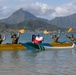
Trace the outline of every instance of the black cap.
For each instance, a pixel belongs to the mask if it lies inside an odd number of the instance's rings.
[[[13,36],[17,36],[14,32]]]

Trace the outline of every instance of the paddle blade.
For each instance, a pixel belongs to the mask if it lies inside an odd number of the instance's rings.
[[[69,28],[68,31],[68,33],[72,31],[72,28]]]
[[[43,32],[44,34],[48,34],[51,33],[47,30],[44,30]]]
[[[23,29],[22,29],[17,32],[23,33],[26,31]]]

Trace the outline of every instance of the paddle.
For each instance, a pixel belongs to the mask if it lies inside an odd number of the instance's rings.
[[[72,31],[72,28],[69,28],[66,33],[61,39],[61,41],[64,37],[66,35]]]
[[[51,33],[47,30],[44,30],[43,33],[45,34],[49,34]]]
[[[72,30],[72,28],[69,28],[67,32],[70,33]]]
[[[9,30],[6,32],[17,32],[24,33],[26,31],[23,29],[19,29],[21,30]]]
[[[26,31],[24,29],[20,29],[19,31],[18,29],[18,32],[23,33]]]

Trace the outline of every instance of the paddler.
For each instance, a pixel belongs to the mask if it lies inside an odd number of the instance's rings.
[[[3,39],[1,33],[0,35],[0,45],[5,39],[6,41],[6,35],[5,33]]]
[[[52,36],[49,34],[51,38],[52,38],[54,43],[58,43],[59,41],[58,40],[60,36],[60,32],[58,35],[55,34]]]
[[[66,37],[70,39],[72,43],[73,42],[76,42],[76,41],[73,34],[71,34],[71,36],[66,35]]]
[[[20,32],[19,31],[17,36],[16,33],[10,33],[12,40],[12,44],[17,44],[20,36]]]

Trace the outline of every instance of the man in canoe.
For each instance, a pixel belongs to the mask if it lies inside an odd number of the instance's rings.
[[[58,43],[58,40],[60,36],[60,32],[58,35],[55,34],[52,36],[49,34],[51,38],[52,38],[54,43]]]
[[[43,43],[41,42],[45,39],[38,34],[36,35],[32,35],[32,42],[36,44],[38,44]]]
[[[66,35],[66,37],[70,39],[72,43],[73,42],[76,42],[76,41],[73,34],[71,34],[71,36]]]
[[[19,31],[17,36],[16,33],[12,34],[14,33],[10,33],[12,40],[12,44],[17,44],[20,36],[20,32]]]
[[[0,45],[5,39],[6,41],[6,35],[5,33],[3,39],[1,33],[0,35]]]

